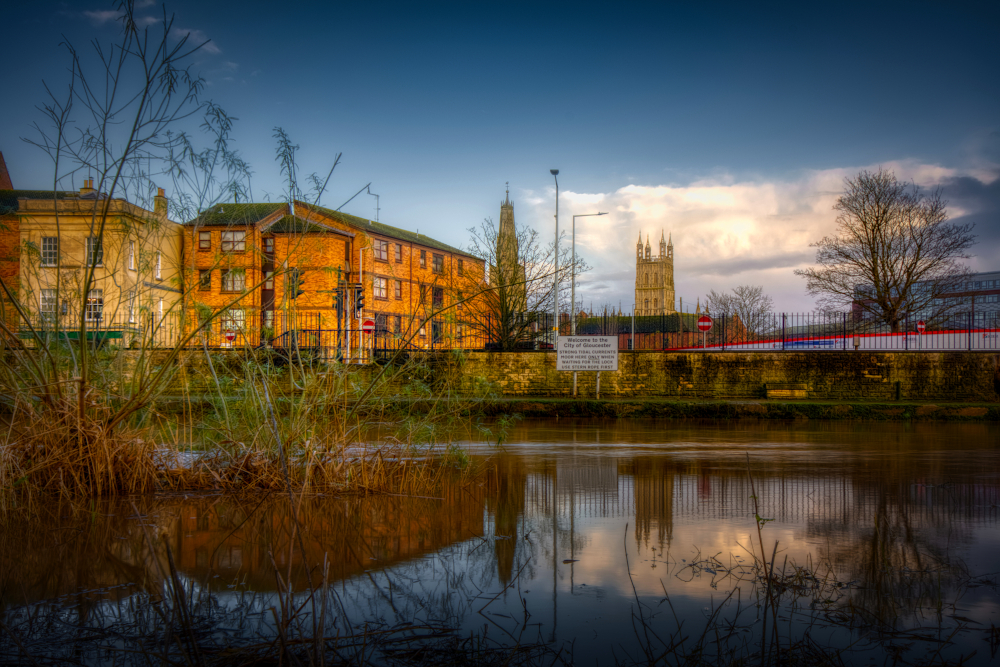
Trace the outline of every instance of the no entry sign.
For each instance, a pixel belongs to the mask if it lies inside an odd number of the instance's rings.
[[[227,342],[231,343],[235,340],[236,334],[234,331],[228,330],[224,332],[224,336]]]
[[[921,320],[917,322],[916,327],[917,331],[921,334],[925,331],[926,326],[924,321],[922,320]]]
[[[703,332],[706,332],[710,330],[713,324],[712,318],[707,315],[702,315],[697,322],[698,329]]]
[[[366,319],[362,324],[362,331],[365,333],[373,333],[375,330],[375,324],[374,320],[370,319]]]

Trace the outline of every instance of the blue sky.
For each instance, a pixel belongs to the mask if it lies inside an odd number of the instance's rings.
[[[996,46],[1000,15],[998,3],[467,3],[286,3],[177,0],[168,4],[178,30],[212,41],[193,61],[208,83],[205,93],[239,119],[235,142],[255,169],[254,188],[260,198],[281,196],[271,128],[282,126],[299,145],[302,172],[326,172],[337,152],[344,154],[322,203],[336,207],[369,181],[380,196],[380,220],[463,246],[467,228],[498,212],[508,180],[518,220],[552,236],[553,189],[549,168],[560,168],[562,222],[572,214],[609,209],[609,216],[581,220],[577,245],[594,268],[581,284],[584,303],[632,303],[634,241],[639,232],[657,234],[661,228],[674,233],[678,290],[686,300],[743,283],[764,284],[782,309],[810,310],[813,303],[792,271],[812,260],[808,243],[834,231],[832,205],[844,176],[882,164],[923,185],[943,187],[955,216],[977,221],[980,242],[971,265],[978,270],[1000,269],[1000,50]],[[44,98],[43,80],[55,86],[65,80],[66,57],[59,45],[63,35],[81,49],[89,40],[114,38],[113,3],[37,1],[3,9],[9,95],[0,109],[1,145],[16,187],[42,186],[51,178],[47,158],[23,142]],[[374,198],[361,195],[344,210],[374,218]],[[142,11],[156,17],[163,9],[150,2]]]

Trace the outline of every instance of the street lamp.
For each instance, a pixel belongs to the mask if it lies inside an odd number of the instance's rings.
[[[556,348],[558,337],[558,289],[559,285],[558,272],[559,259],[558,254],[559,248],[558,205],[558,169],[549,169],[555,180],[556,195],[555,204],[556,202],[555,214],[555,234],[554,255],[555,259],[554,286],[553,311],[554,318],[553,325],[553,349]]]
[[[572,261],[571,270],[572,274],[571,293],[571,335],[576,335],[576,324],[575,287],[575,222],[576,218],[581,217],[602,216],[607,214],[605,211],[591,214],[580,214],[572,216]]]

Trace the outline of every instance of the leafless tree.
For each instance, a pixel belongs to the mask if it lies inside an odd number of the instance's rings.
[[[543,245],[536,230],[526,226],[515,225],[516,243],[501,243],[498,225],[488,217],[477,227],[468,228],[471,240],[467,249],[469,253],[484,260],[488,274],[480,277],[468,276],[462,292],[473,302],[463,319],[499,350],[513,350],[520,344],[531,344],[550,328],[554,280],[553,244]],[[562,242],[559,263],[560,284],[559,295],[561,313],[569,313],[573,262],[570,250]],[[591,268],[577,253],[575,271],[578,276]],[[510,248],[516,248],[516,261],[510,257]]]
[[[773,308],[773,301],[771,297],[765,294],[762,286],[741,285],[734,288],[729,292],[718,292],[711,290],[706,296],[706,311],[713,316],[725,317],[736,316],[742,324],[749,336],[756,337],[763,333],[771,319],[770,315]]]
[[[846,308],[854,304],[862,310],[866,320],[889,326],[897,333],[908,314],[933,322],[945,320],[953,308],[946,297],[959,290],[969,271],[960,261],[970,257],[969,251],[975,243],[974,225],[949,223],[945,203],[938,190],[926,195],[915,184],[898,181],[893,172],[881,168],[876,172],[863,171],[855,177],[845,179],[845,192],[836,200],[838,234],[826,237],[811,245],[817,248],[816,266],[794,272],[806,279],[808,294],[819,297],[818,302],[822,309]]]

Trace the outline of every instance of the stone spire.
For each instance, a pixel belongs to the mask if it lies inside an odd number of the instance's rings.
[[[666,252],[666,242],[665,242],[663,230],[661,228],[661,239],[659,245],[659,253],[660,257],[665,257],[667,253]]]
[[[500,223],[498,233],[496,259],[499,270],[507,272],[507,282],[513,282],[519,265],[519,251],[514,214],[514,207],[509,198],[509,181],[507,184],[505,200],[501,203]]]

